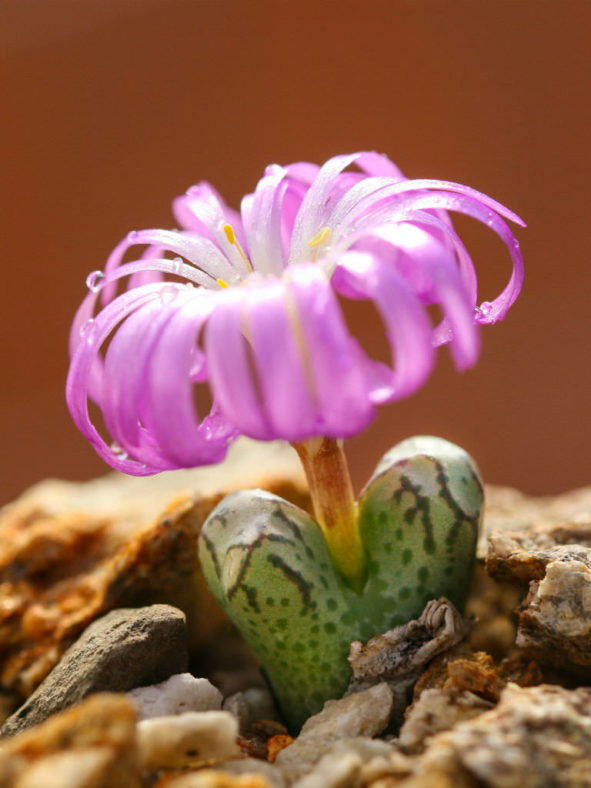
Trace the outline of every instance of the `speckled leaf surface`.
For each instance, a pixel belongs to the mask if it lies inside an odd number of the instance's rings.
[[[200,541],[200,558],[209,587],[258,656],[289,724],[295,729],[329,698],[339,697],[348,685],[350,670],[347,660],[350,641],[367,639],[418,616],[429,599],[445,596],[461,607],[469,586],[482,504],[482,485],[475,464],[463,450],[439,438],[421,437],[404,441],[385,455],[359,499],[359,529],[367,557],[368,577],[361,594],[351,589],[333,568],[322,532],[310,515],[274,495],[258,490],[233,493],[219,504],[204,526]]]

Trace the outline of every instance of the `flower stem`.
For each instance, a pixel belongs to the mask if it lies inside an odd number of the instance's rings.
[[[315,516],[323,532],[334,565],[351,587],[358,591],[362,590],[366,577],[366,562],[358,528],[356,503],[342,441],[324,437],[319,437],[292,444],[301,459],[307,478]]]

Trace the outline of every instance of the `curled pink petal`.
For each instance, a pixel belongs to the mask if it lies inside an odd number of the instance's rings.
[[[459,370],[474,365],[480,350],[479,326],[503,319],[521,290],[524,264],[518,242],[506,221],[523,224],[516,214],[482,193],[460,184],[428,179],[410,180],[383,154],[363,151],[330,159],[322,166],[305,162],[268,167],[254,191],[243,199],[240,213],[230,209],[211,185],[199,183],[173,202],[180,231],[154,229],[132,232],[114,248],[103,270],[93,272],[88,279],[89,292],[75,315],[70,335],[71,363],[65,395],[76,425],[109,464],[128,473],[146,474],[168,469],[219,462],[239,433],[265,440],[278,438],[297,441],[318,435],[347,438],[368,426],[378,404],[407,396],[425,383],[434,365],[436,347],[446,343]],[[513,267],[503,292],[479,304],[476,265],[451,223],[450,212],[464,213],[489,227],[506,245]],[[392,352],[388,365],[367,354],[347,326],[337,297],[371,300],[380,316]],[[89,413],[89,398],[99,407],[112,442],[102,438]],[[208,387],[212,405],[208,414],[197,412],[195,387]],[[439,307],[441,321],[433,326],[427,310]]]

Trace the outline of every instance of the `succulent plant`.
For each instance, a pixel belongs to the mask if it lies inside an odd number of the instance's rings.
[[[200,542],[200,558],[208,586],[258,656],[287,721],[294,730],[329,698],[341,696],[347,687],[351,673],[347,659],[351,641],[364,640],[418,616],[429,599],[445,596],[461,608],[469,586],[483,498],[479,471],[465,451],[439,438],[421,437],[406,440],[385,455],[359,498],[358,523],[365,564],[363,588],[354,589],[333,564],[322,530],[311,515],[288,502],[261,490],[240,491],[227,496],[214,510],[203,527]]]

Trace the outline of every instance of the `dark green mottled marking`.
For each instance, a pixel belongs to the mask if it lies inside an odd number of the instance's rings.
[[[237,577],[235,581],[227,591],[228,599],[231,599],[242,585],[244,578],[250,567],[252,557],[257,549],[267,542],[272,542],[284,545],[293,545],[293,541],[287,538],[277,534],[269,533],[263,530],[256,539],[251,542],[248,546],[248,550],[245,550],[245,546],[239,543],[229,548],[228,553],[235,548],[245,555]]]
[[[326,601],[326,604],[329,610],[336,610],[338,606],[338,604],[336,600],[332,598],[328,598]]]
[[[311,601],[311,584],[305,580],[301,574],[288,565],[282,557],[276,554],[269,554],[266,559],[272,566],[279,570],[295,585],[302,596],[304,605],[309,605]]]
[[[324,626],[324,631],[329,634],[336,632],[337,628],[335,623],[333,622],[326,622]]]
[[[426,566],[422,566],[418,568],[417,573],[418,578],[421,583],[425,583],[429,575],[429,568]]]
[[[210,556],[214,569],[217,578],[220,579],[221,575],[221,568],[215,547],[212,539],[208,537],[207,533],[201,533],[201,539],[207,550]],[[221,518],[218,516],[215,520],[215,522],[221,523]]]
[[[407,565],[411,562],[413,557],[413,553],[411,549],[407,548],[405,548],[402,552],[401,556],[403,565]]]
[[[398,594],[399,598],[403,600],[409,598],[411,593],[410,589],[408,587],[404,586],[399,589]]]
[[[255,612],[260,613],[260,608],[257,599],[258,592],[257,588],[247,585],[243,582],[242,589],[246,595],[248,603]]]

